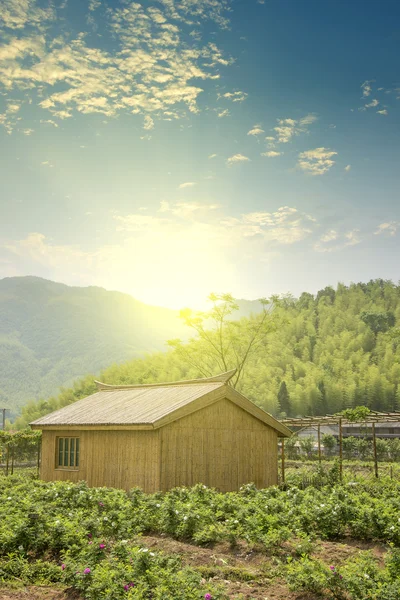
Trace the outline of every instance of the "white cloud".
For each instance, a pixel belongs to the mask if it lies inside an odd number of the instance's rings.
[[[244,273],[257,261],[265,263],[275,256],[280,246],[291,245],[310,236],[316,225],[311,217],[290,207],[282,207],[274,212],[256,212],[243,214],[238,217],[224,216],[216,205],[202,205],[198,203],[175,203],[163,202],[157,211],[144,215],[139,212],[125,215],[113,213],[112,219],[115,224],[115,241],[86,250],[74,245],[61,245],[39,233],[33,233],[23,239],[9,241],[0,250],[0,259],[11,260],[18,275],[18,269],[75,285],[99,285],[128,292],[149,303],[180,307],[191,304],[208,295],[211,289],[229,289],[237,296],[243,289],[240,283]]]
[[[373,233],[376,235],[384,234],[387,235],[392,236],[396,235],[397,232],[400,227],[400,222],[398,221],[389,221],[391,222],[387,222],[381,223],[378,227],[378,229]]]
[[[227,162],[228,166],[230,166],[233,164],[243,162],[249,162],[250,160],[248,157],[241,154],[236,154],[228,158],[226,162]]]
[[[47,8],[40,8],[37,4],[36,0],[2,0],[0,4],[0,25],[9,30],[20,30],[27,26],[31,26],[40,28],[45,25],[47,21],[54,19],[55,13],[51,5]]]
[[[184,189],[192,187],[196,185],[196,182],[186,182],[179,185],[179,189]]]
[[[365,108],[371,108],[375,107],[379,105],[379,101],[377,99],[373,99],[370,103],[366,104],[365,103]]]
[[[315,176],[322,175],[328,172],[335,162],[332,158],[334,156],[338,153],[327,148],[321,147],[299,153],[298,167],[305,172]]]
[[[255,238],[259,239],[265,242],[273,242],[286,245],[301,241],[311,234],[315,226],[315,219],[303,213],[292,207],[284,206],[273,212],[256,212],[243,214],[240,219],[236,218],[227,218],[221,222],[225,227],[230,228],[235,231],[237,236],[248,239]]]
[[[387,109],[381,109],[383,110],[379,110],[378,109],[377,114],[385,115],[384,116],[388,115],[388,113]]]
[[[269,142],[269,147],[274,147],[276,143],[288,143],[292,141],[294,137],[299,135],[302,133],[308,133],[309,126],[317,121],[318,117],[313,114],[309,114],[298,120],[290,118],[278,119],[277,121],[278,125],[273,128],[275,135],[273,136],[267,136],[265,140]]]
[[[218,97],[223,98],[233,101],[231,102],[242,102],[247,98],[248,94],[242,91],[237,91],[233,92],[230,92],[223,94]]]
[[[145,115],[143,129],[148,130],[152,130],[154,127],[154,121],[150,115]]]
[[[373,80],[369,81],[367,80],[361,85],[362,93],[364,98],[369,96],[371,94],[372,90],[371,83],[373,83]]]
[[[321,236],[319,240],[315,243],[314,248],[315,251],[325,253],[339,251],[347,247],[353,246],[361,243],[360,233],[358,229],[354,229],[344,233],[339,233],[335,230],[331,229]]]
[[[300,119],[299,123],[301,127],[306,127],[311,124],[312,124],[318,120],[318,118],[316,115],[310,114]]]
[[[349,164],[350,165],[346,165],[344,169],[347,173],[348,172],[351,170],[351,165]]]
[[[213,159],[217,157],[217,154],[215,153],[210,155],[209,154],[208,159]]]
[[[89,0],[89,4],[88,9],[92,12],[98,9],[101,5],[101,0]]]
[[[160,0],[160,7],[147,7],[136,2],[124,3],[124,7],[110,8],[105,12],[106,26],[112,33],[114,51],[105,51],[105,44],[94,45],[93,38],[88,45],[86,33],[82,31],[73,36],[65,26],[61,35],[58,27],[59,15],[50,0],[47,8],[39,8],[35,0],[3,0],[0,4],[0,35],[7,30],[24,31],[20,36],[1,35],[3,43],[0,47],[0,88],[17,98],[23,92],[25,97],[24,102],[36,104],[44,111],[49,111],[54,119],[70,118],[76,111],[84,114],[97,113],[110,117],[126,112],[148,116],[145,127],[156,117],[172,119],[179,118],[190,112],[199,112],[198,97],[203,91],[202,81],[216,81],[220,76],[220,68],[232,65],[232,60],[223,56],[214,42],[203,44],[187,41],[186,28],[192,29],[194,21],[212,20],[222,27],[227,27],[226,16],[230,10],[228,0],[179,0]],[[89,7],[90,19],[95,19],[98,0],[91,0]],[[7,127],[10,115],[2,115],[0,122]],[[233,93],[231,100],[240,102],[240,93]]]
[[[336,230],[330,230],[321,236],[320,241],[324,243],[330,242],[337,239],[338,238],[338,234]]]
[[[225,109],[219,112],[218,113],[218,117],[221,118],[230,116],[230,111],[227,109]]]
[[[264,131],[259,125],[255,125],[247,134],[247,135],[256,136],[260,135],[264,133]]]
[[[272,151],[267,151],[261,154],[263,156],[265,156],[271,158],[277,157],[282,155],[283,154],[282,152],[274,151],[270,150]]]
[[[47,160],[42,162],[41,161],[41,165],[47,167],[53,168],[54,165],[50,162],[52,161]]]

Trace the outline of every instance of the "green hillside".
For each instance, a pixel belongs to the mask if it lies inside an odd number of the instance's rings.
[[[30,399],[46,397],[57,392],[61,386],[69,386],[79,377],[96,372],[113,362],[120,362],[165,348],[165,339],[186,333],[176,311],[146,305],[125,294],[107,291],[96,287],[81,288],[68,286],[34,277],[0,279],[0,403],[16,410]]]
[[[270,317],[275,322],[275,330],[267,334],[250,357],[237,388],[257,404],[275,415],[296,415],[332,413],[347,407],[363,404],[377,410],[393,410],[400,407],[400,334],[395,322],[400,323],[400,287],[389,281],[377,280],[366,284],[338,285],[337,290],[327,287],[315,296],[304,292],[299,299],[284,298],[277,303]],[[208,362],[203,342],[195,339],[188,344],[120,365],[112,365],[101,373],[101,379],[109,383],[142,383],[168,381],[203,376],[204,372],[192,359]],[[93,378],[87,377],[59,396],[43,403],[31,403],[25,407],[18,422],[19,427],[39,416],[84,396],[94,391]],[[244,339],[258,316],[238,320],[237,339]],[[214,372],[219,372],[220,366],[215,363]]]

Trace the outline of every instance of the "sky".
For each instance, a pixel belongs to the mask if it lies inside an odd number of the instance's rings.
[[[400,5],[397,0],[334,0],[92,0],[0,0],[0,277],[34,275],[77,286],[96,285],[130,294],[146,303],[174,308],[201,307],[209,293],[230,293],[239,298],[253,299],[274,294],[313,292],[326,286],[382,278],[398,281],[400,248],[400,78],[398,58],[400,50]]]

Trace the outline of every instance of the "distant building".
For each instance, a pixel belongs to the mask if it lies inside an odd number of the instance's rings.
[[[396,422],[379,423],[375,423],[375,434],[377,438],[400,438],[400,422]],[[343,436],[347,437],[351,436],[358,437],[372,438],[372,423],[366,424],[356,423],[354,424],[347,424],[343,426]]]
[[[289,437],[291,433],[289,429],[232,388],[228,383],[234,371],[212,378],[161,384],[117,386],[98,383],[98,392],[41,418],[31,423],[32,429],[42,429],[42,449],[41,478],[47,481],[59,480],[86,481],[91,486],[109,486],[126,489],[138,486],[148,492],[163,491],[178,486],[191,486],[199,482],[224,491],[238,490],[242,484],[254,482],[259,489],[276,484],[278,480],[277,453],[278,437]]]
[[[342,434],[344,438],[352,436],[355,437],[372,438],[372,424],[355,423],[353,424],[346,424],[342,426]],[[400,438],[400,422],[388,422],[384,423],[375,423],[375,434],[377,438]],[[296,434],[298,438],[311,437],[318,439],[318,426],[309,426],[297,430]],[[321,439],[324,434],[328,434],[333,435],[338,441],[339,437],[339,429],[338,425],[320,425],[320,431]]]

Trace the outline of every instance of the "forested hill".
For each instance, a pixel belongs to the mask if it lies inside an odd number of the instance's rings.
[[[0,404],[16,409],[30,399],[48,396],[57,392],[62,385],[71,385],[77,377],[96,372],[113,362],[121,362],[151,352],[164,349],[167,338],[186,334],[185,329],[176,311],[146,305],[125,294],[107,291],[97,287],[72,287],[34,277],[18,277],[0,279]]]
[[[179,317],[179,311],[143,304],[127,294],[109,291],[98,287],[73,287],[35,277],[15,277],[0,279],[0,409],[4,406],[11,409],[11,417],[19,412],[21,406],[31,399],[46,398],[58,392],[62,386],[69,386],[78,378],[90,373],[98,373],[102,368],[153,352],[167,349],[166,340],[179,337],[187,339],[190,332]],[[257,302],[240,300],[238,316],[244,316],[260,308]]]
[[[299,299],[285,298],[274,311],[274,317],[278,319],[278,329],[267,335],[248,361],[239,389],[257,404],[275,415],[295,415],[332,413],[361,403],[378,410],[400,409],[400,336],[398,326],[400,322],[400,287],[389,281],[376,280],[366,284],[338,285],[336,290],[329,286],[314,296],[305,292]],[[172,348],[169,352],[154,354],[143,360],[134,360],[119,366],[111,366],[99,376],[108,383],[141,383],[169,381],[202,376],[202,372],[184,359],[185,353]],[[43,403],[31,403],[25,407],[18,424],[22,426],[40,415],[69,403],[94,391],[93,376],[76,383],[74,389],[64,391],[62,395]],[[252,322],[251,318],[243,318],[240,322],[243,335]],[[186,350],[193,349],[198,342],[192,340]]]

